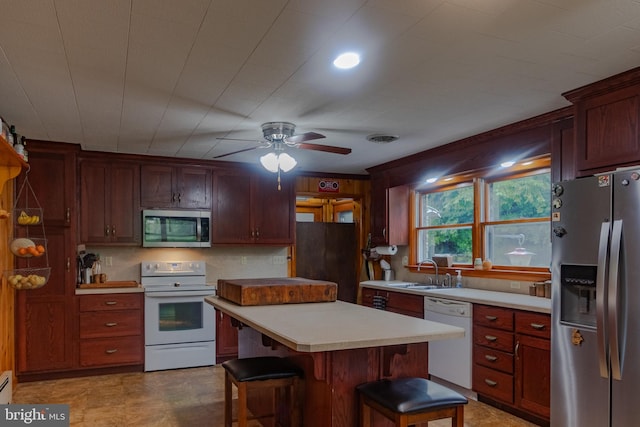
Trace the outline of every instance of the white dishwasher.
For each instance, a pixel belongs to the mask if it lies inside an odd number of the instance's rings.
[[[450,300],[425,295],[424,308],[425,313],[424,318],[428,320],[454,326],[460,327],[465,330],[464,338],[440,340],[429,342],[429,353],[428,370],[431,375],[468,389],[472,389],[472,303]]]

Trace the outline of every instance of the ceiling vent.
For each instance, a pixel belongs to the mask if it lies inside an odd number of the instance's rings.
[[[395,135],[379,134],[371,134],[366,137],[366,140],[372,142],[380,144],[385,144],[390,143],[397,140],[399,137]]]

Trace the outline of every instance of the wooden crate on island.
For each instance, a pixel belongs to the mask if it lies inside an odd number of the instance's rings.
[[[337,286],[336,282],[323,281],[296,277],[294,278],[271,278],[249,279],[219,279],[217,286],[217,295],[221,298],[243,306],[325,302],[332,302],[337,300]]]

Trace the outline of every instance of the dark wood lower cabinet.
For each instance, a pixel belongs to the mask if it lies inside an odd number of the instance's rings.
[[[232,322],[232,318],[229,316],[221,312],[216,310],[216,363],[219,364],[230,359],[234,359],[238,357],[238,328]]]
[[[548,425],[550,416],[550,315],[474,304],[473,345],[473,388],[478,394],[479,400],[493,405],[541,425]]]

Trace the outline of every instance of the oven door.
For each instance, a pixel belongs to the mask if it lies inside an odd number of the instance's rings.
[[[203,290],[201,291],[162,291],[145,293],[145,345],[152,345],[212,341],[215,339],[215,309],[204,301],[204,297],[212,295],[212,291]]]

